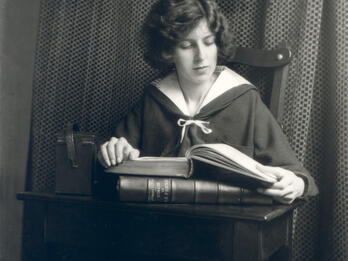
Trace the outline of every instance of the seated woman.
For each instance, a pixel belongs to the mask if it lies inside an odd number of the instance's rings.
[[[143,99],[133,111],[117,125],[114,136],[101,145],[98,157],[101,163],[106,167],[120,163],[126,159],[135,159],[140,155],[145,156],[183,156],[190,146],[203,143],[223,143],[231,145],[252,157],[266,166],[260,171],[274,173],[279,179],[269,188],[258,188],[259,192],[272,197],[280,203],[291,203],[295,198],[317,194],[317,189],[313,179],[297,159],[280,127],[262,101],[255,86],[229,68],[217,65],[233,56],[233,47],[230,33],[226,19],[222,14],[213,0],[160,0],[151,10],[144,27],[149,41],[148,49],[145,56],[152,66],[165,70],[172,68],[164,77],[154,81],[146,88]]]

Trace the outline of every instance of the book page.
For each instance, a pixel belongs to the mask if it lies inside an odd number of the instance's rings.
[[[189,157],[192,155],[199,156],[204,158],[206,156],[210,159],[214,158],[219,162],[227,165],[227,166],[232,164],[236,165],[237,164],[239,168],[244,169],[253,173],[258,176],[267,178],[268,180],[271,179],[274,181],[278,180],[275,175],[263,173],[256,168],[257,165],[263,165],[250,157],[229,145],[220,143],[218,144],[204,144],[196,145],[192,147],[188,150],[187,155]]]
[[[187,158],[185,157],[150,157],[146,156],[148,157],[139,157],[133,160],[138,161],[148,161],[152,162],[165,161],[182,162],[186,162],[187,160]]]

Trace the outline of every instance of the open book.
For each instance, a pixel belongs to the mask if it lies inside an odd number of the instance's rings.
[[[108,168],[105,172],[127,175],[150,176],[191,178],[189,177],[201,178],[201,174],[206,178],[220,181],[240,184],[247,183],[252,183],[255,185],[261,185],[268,186],[272,184],[277,180],[275,176],[271,174],[267,174],[260,171],[257,166],[261,164],[238,150],[228,145],[227,144],[201,144],[192,146],[186,153],[185,157],[141,157],[134,160],[125,161],[119,165]],[[209,172],[207,174],[202,172]]]

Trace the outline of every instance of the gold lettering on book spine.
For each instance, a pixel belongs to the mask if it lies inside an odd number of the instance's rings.
[[[165,202],[169,202],[169,191],[170,187],[169,183],[169,179],[165,179],[164,182],[164,186],[163,197],[163,201]]]
[[[156,182],[156,193],[155,200],[157,201],[161,201],[161,184],[160,182]]]
[[[148,201],[151,202],[155,201],[155,183],[154,179],[148,179]]]
[[[170,201],[171,191],[171,181],[170,179],[156,180],[158,179],[149,178],[148,181],[148,189],[147,198],[148,202],[168,202]]]

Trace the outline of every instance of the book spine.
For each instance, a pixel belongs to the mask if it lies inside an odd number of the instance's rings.
[[[271,197],[265,196],[253,191],[238,187],[212,181],[174,178],[164,178],[125,176],[120,176],[117,185],[118,192],[120,201],[139,202],[162,203],[199,203],[222,204],[249,204],[268,205],[274,203]]]

